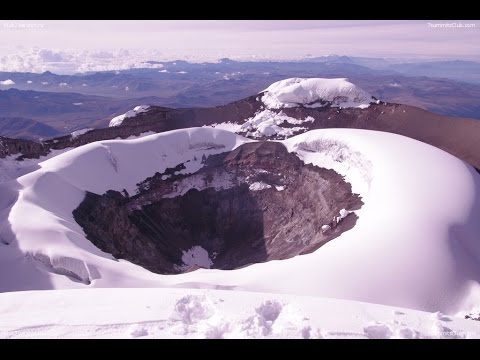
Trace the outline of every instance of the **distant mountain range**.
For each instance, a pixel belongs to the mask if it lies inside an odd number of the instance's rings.
[[[424,76],[438,78],[449,79],[474,83],[480,83],[480,63],[472,61],[457,60],[443,61],[427,61],[419,62],[414,60],[404,61],[396,59],[373,58],[340,56],[336,55],[326,56],[306,59],[307,62],[316,62],[324,64],[349,64],[366,67],[372,70],[382,70],[387,73],[395,73],[407,76]]]
[[[449,61],[401,63],[397,60],[340,56],[333,55],[319,58],[310,58],[300,62],[239,62],[224,58],[217,63],[189,63],[181,60],[170,62],[149,61],[164,67],[153,69],[137,69],[69,75],[58,75],[47,71],[41,74],[0,72],[0,90],[0,118],[0,135],[13,137],[34,138],[40,139],[89,127],[105,127],[111,118],[141,104],[178,108],[219,106],[260,92],[273,82],[289,77],[346,77],[383,101],[412,105],[443,115],[474,118],[480,118],[480,63],[465,61]],[[19,125],[19,118],[23,119],[23,127]],[[20,127],[25,129],[19,132]]]
[[[42,141],[19,141],[1,137],[0,158],[17,153],[26,158],[36,158],[47,155],[52,150],[62,150],[80,146],[96,141],[134,137],[150,133],[158,133],[178,129],[194,127],[209,126],[227,129],[247,137],[257,139],[280,139],[314,129],[335,128],[356,128],[390,132],[410,137],[432,145],[444,150],[480,169],[480,144],[477,137],[480,132],[480,121],[456,117],[442,116],[413,106],[377,101],[373,101],[367,109],[329,106],[322,107],[303,105],[280,109],[266,109],[260,95],[254,95],[221,106],[209,107],[174,108],[151,106],[148,111],[139,113],[135,116],[125,118],[120,126],[108,127],[104,126],[75,136],[69,135],[61,136]]]

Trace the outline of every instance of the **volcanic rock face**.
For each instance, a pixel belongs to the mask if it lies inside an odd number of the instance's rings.
[[[347,214],[341,209],[356,210],[363,204],[358,195],[352,194],[350,185],[334,171],[305,164],[278,142],[256,142],[244,144],[232,151],[202,159],[204,166],[195,174],[178,174],[184,168],[183,164],[147,179],[138,185],[138,193],[132,197],[126,192],[107,191],[104,195],[89,193],[73,214],[75,219],[83,228],[87,236],[96,246],[118,258],[125,259],[158,273],[170,274],[188,271],[200,267],[232,269],[258,262],[287,258],[310,252],[354,226],[357,218],[354,213]]]
[[[48,153],[49,150],[43,144],[28,140],[14,139],[6,138],[0,136],[0,159],[10,155],[16,155],[20,160],[24,158],[37,158]]]

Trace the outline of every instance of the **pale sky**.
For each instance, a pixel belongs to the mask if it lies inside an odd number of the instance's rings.
[[[129,58],[154,56],[150,60],[163,60],[184,59],[194,61],[213,61],[225,57],[241,60],[268,59],[275,60],[300,59],[307,55],[318,56],[331,54],[382,57],[480,60],[480,21],[466,20],[368,21],[298,20],[250,20],[246,21],[232,20],[130,20],[60,20],[0,20],[0,70],[13,66],[37,66],[36,61],[62,62],[77,61],[81,53],[90,59],[100,57],[119,56],[119,49],[128,50]],[[441,23],[476,24],[475,28],[445,27],[429,27],[428,23],[436,24]],[[37,54],[41,49],[51,51],[47,57]]]

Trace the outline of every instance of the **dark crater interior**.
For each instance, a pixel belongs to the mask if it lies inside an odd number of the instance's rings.
[[[260,262],[285,259],[310,252],[355,226],[357,216],[353,213],[348,214],[343,220],[336,221],[341,209],[354,210],[359,209],[363,203],[358,195],[352,193],[350,184],[346,183],[342,176],[333,171],[305,164],[279,142],[256,142],[244,144],[232,151],[200,159],[205,165],[194,174],[184,175],[177,173],[185,168],[184,164],[155,175],[138,184],[138,193],[131,196],[125,191],[119,192],[111,190],[102,195],[89,193],[73,214],[76,220],[83,228],[89,240],[102,250],[119,259],[125,259],[157,273],[170,274],[185,272],[201,267],[224,269],[233,269]],[[209,256],[208,265],[196,255],[196,260],[188,250],[198,246],[206,250]],[[186,255],[191,261],[184,261]]]

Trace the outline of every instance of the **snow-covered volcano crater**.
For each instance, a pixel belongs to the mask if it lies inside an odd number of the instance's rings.
[[[230,163],[241,169],[238,161],[247,163],[249,158],[233,151],[253,142],[230,132],[206,128],[192,128],[152,135],[132,140],[111,140],[92,143],[69,151],[39,164],[40,169],[0,186],[0,287],[1,291],[96,287],[180,287],[228,289],[342,298],[434,311],[450,312],[469,308],[479,302],[480,247],[477,240],[480,233],[480,175],[462,161],[436,148],[405,137],[388,133],[349,129],[316,130],[279,142],[288,151],[280,155],[288,158],[288,152],[301,160],[298,170],[306,164],[333,170],[346,177],[337,176],[335,180],[341,189],[345,181],[351,184],[353,193],[359,193],[364,203],[354,214],[358,217],[355,226],[313,252],[279,261],[267,261],[232,270],[204,269],[177,275],[155,274],[101,250],[87,239],[86,231],[75,220],[73,213],[90,193],[100,198],[111,189],[124,199],[133,197],[142,186],[152,186],[169,199],[171,206],[162,210],[173,216],[181,198],[193,187],[195,196],[216,186],[219,192],[232,189],[228,177],[223,184],[216,175],[227,175]],[[271,169],[263,169],[272,174],[264,175],[259,171],[245,190],[260,200],[262,193],[280,197],[296,184],[282,184]],[[200,182],[186,174],[201,174],[209,159],[216,160],[219,166],[211,168],[212,182]],[[318,181],[294,206],[312,206],[307,199],[324,196]],[[191,259],[206,254],[180,246],[186,252],[172,256],[175,261],[184,255],[185,265]],[[266,161],[274,161],[278,154],[260,146],[254,154],[267,153]],[[306,228],[318,219],[296,217],[299,227]],[[327,197],[332,213],[347,205]],[[139,196],[125,206],[149,207]],[[298,176],[322,175],[307,166],[307,172],[299,171]],[[220,205],[219,198],[200,197],[199,209],[210,199]],[[192,225],[198,214],[193,212],[191,218],[184,218],[182,224]],[[225,223],[236,220],[235,212],[230,219],[227,212],[220,219]],[[218,156],[225,153],[233,154],[230,162]],[[122,242],[125,238],[113,236],[112,241]],[[162,184],[168,185],[168,193],[162,193]],[[206,234],[221,233],[218,228]]]
[[[103,194],[88,193],[84,201],[73,212],[76,222],[82,226],[89,239],[102,250],[119,258],[129,260],[152,271],[165,274],[189,271],[198,267],[224,269],[233,269],[260,262],[279,260],[314,251],[327,242],[353,227],[357,218],[353,211],[360,209],[362,202],[358,195],[352,193],[350,184],[334,171],[303,163],[294,153],[289,153],[284,145],[278,142],[248,142],[232,150],[206,157],[201,146],[187,161],[150,177],[140,183],[136,192],[132,194],[110,190]],[[202,167],[197,171],[189,174],[187,168],[196,162]]]

